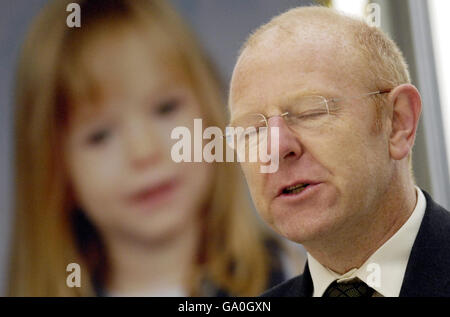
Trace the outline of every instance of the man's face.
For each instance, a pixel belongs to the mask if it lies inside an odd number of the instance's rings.
[[[258,45],[245,50],[239,60],[233,75],[230,94],[231,120],[235,121],[249,113],[261,113],[267,116],[276,116],[269,119],[269,127],[279,127],[280,138],[279,143],[280,162],[278,172],[271,174],[261,174],[257,164],[241,163],[255,204],[262,217],[274,230],[291,240],[302,243],[326,237],[334,237],[370,221],[379,205],[392,177],[388,144],[387,130],[375,132],[376,110],[370,98],[347,99],[339,102],[328,123],[314,130],[291,128],[279,115],[289,103],[295,103],[295,95],[320,95],[326,98],[343,98],[361,95],[377,89],[365,88],[358,79],[364,71],[358,58],[352,56],[352,51],[347,45],[326,36],[308,37],[299,36],[300,40],[276,43],[269,36]],[[311,184],[300,193],[282,194],[282,190],[300,183]]]

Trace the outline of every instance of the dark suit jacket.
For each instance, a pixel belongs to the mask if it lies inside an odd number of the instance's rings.
[[[450,297],[450,213],[445,209],[432,200],[429,194],[422,190],[426,199],[426,210],[419,231],[412,248],[399,297],[439,296],[437,297]],[[313,293],[313,284],[308,266],[306,263],[304,273],[281,284],[270,289],[261,295],[264,297],[311,297]]]

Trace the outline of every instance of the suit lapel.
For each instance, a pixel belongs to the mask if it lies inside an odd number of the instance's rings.
[[[288,293],[292,294],[292,296],[305,297],[312,297],[313,293],[313,284],[311,276],[309,269],[308,263],[306,263],[304,271],[302,275],[298,277],[295,283],[291,284],[291,289]]]
[[[428,193],[422,190],[426,198],[427,206],[419,231],[411,251],[400,294],[401,297],[436,296],[450,296],[450,213],[433,201]]]

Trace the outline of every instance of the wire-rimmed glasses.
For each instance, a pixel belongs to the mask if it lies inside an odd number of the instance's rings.
[[[367,93],[362,95],[338,98],[326,98],[322,96],[316,95],[303,96],[297,99],[293,103],[282,108],[282,113],[274,116],[266,116],[261,113],[250,113],[242,116],[233,121],[233,123],[228,126],[227,130],[233,132],[226,135],[227,141],[230,147],[234,148],[234,136],[237,135],[237,144],[243,144],[240,142],[245,142],[245,148],[252,147],[258,144],[262,138],[267,136],[267,131],[269,126],[268,122],[270,118],[278,116],[283,118],[288,126],[295,130],[299,129],[304,130],[314,130],[321,127],[331,119],[331,115],[338,110],[337,104],[339,101],[366,97],[389,93],[393,89],[386,89]],[[240,133],[236,133],[236,129],[240,129]]]

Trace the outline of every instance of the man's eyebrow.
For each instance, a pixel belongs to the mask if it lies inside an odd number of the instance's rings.
[[[330,91],[326,91],[322,90],[322,91],[314,89],[302,89],[290,94],[287,94],[281,98],[282,100],[280,105],[278,106],[285,106],[291,104],[295,102],[303,97],[312,96],[321,96],[326,98],[330,98],[337,94]]]

